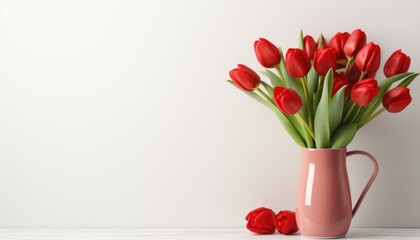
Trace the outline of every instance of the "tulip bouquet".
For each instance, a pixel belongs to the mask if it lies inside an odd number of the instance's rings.
[[[240,64],[228,73],[232,79],[228,81],[256,100],[273,110],[286,130],[298,145],[305,148],[342,148],[347,146],[355,136],[356,132],[384,111],[392,113],[400,112],[410,104],[411,100],[409,85],[420,73],[408,72],[411,59],[400,50],[393,53],[386,62],[383,69],[386,79],[379,81],[375,78],[381,62],[381,48],[372,42],[366,44],[366,35],[361,29],[357,29],[350,34],[346,32],[334,34],[328,45],[322,34],[316,43],[312,36],[300,34],[299,48],[291,48],[287,50],[284,58],[282,50],[265,39],[261,38],[254,43],[255,54],[260,64],[266,68],[273,68],[261,71],[269,80],[270,84],[261,80],[258,74],[247,66]]]

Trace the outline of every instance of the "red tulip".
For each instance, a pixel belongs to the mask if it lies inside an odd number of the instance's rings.
[[[402,50],[398,50],[392,54],[389,58],[385,64],[384,69],[384,73],[386,77],[389,77],[400,73],[404,73],[407,72],[410,66],[411,61],[410,57],[405,54],[400,51]]]
[[[267,68],[272,68],[279,64],[280,63],[281,55],[279,49],[273,44],[267,40],[263,38],[259,38],[259,40],[255,41],[254,44],[254,50],[257,58],[261,65]]]
[[[338,90],[339,90],[344,86],[348,86],[348,81],[347,80],[346,75],[342,72],[343,73],[335,74],[334,75],[333,85],[332,88],[332,96],[334,96]],[[349,96],[348,95],[349,90],[348,87],[347,87],[345,91],[345,97]]]
[[[280,211],[277,215],[275,220],[276,228],[279,233],[287,235],[292,234],[298,231],[298,229],[296,221],[295,213],[291,211]]]
[[[375,97],[379,92],[380,90],[378,83],[374,78],[367,78],[356,83],[351,90],[351,98],[353,102],[362,107],[368,105]]]
[[[397,87],[385,93],[385,94],[382,101],[383,105],[386,109],[388,112],[395,113],[399,112],[405,109],[410,103],[412,99],[410,95],[410,91],[411,90],[406,87]]]
[[[311,59],[311,61],[314,57],[314,53],[316,50],[317,49],[317,45],[314,40],[312,36],[308,35],[306,35],[303,40],[304,44],[303,49],[307,54],[309,59]]]
[[[261,81],[259,76],[251,69],[244,65],[240,64],[238,64],[238,68],[236,68],[230,71],[229,74],[233,82],[241,89],[245,91],[254,91],[259,85]]]
[[[315,51],[314,58],[314,67],[318,74],[324,77],[331,68],[335,71],[336,67],[336,51],[332,48],[324,46]]]
[[[348,57],[348,58],[356,56],[357,53],[365,46],[366,42],[366,34],[362,31],[359,29],[357,29],[353,31],[347,40],[343,48],[344,55]]]
[[[248,221],[246,228],[255,233],[264,234],[269,234],[274,233],[275,229],[275,214],[272,210],[267,208],[262,207],[249,212],[245,219]]]
[[[356,65],[359,69],[360,71],[368,73],[376,72],[379,69],[381,57],[381,50],[379,46],[371,42],[361,49],[359,53],[357,54],[356,59]]]
[[[294,77],[299,78],[304,77],[309,71],[311,67],[311,64],[309,59],[307,55],[303,50],[299,49],[294,49],[292,48],[287,50],[286,57],[286,68],[289,74]]]
[[[330,47],[336,50],[337,56],[337,61],[340,61],[346,59],[346,56],[344,55],[343,48],[346,42],[350,35],[348,32],[342,32],[344,33],[339,32],[338,33],[334,35],[332,39],[330,40],[329,47]]]
[[[277,107],[279,108],[282,113],[287,114],[294,114],[298,112],[302,107],[302,101],[300,97],[293,89],[289,88],[285,88],[278,86],[274,88],[274,100]]]

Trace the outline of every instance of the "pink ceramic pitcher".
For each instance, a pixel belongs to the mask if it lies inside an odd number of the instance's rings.
[[[297,196],[297,201],[296,218],[300,233],[304,236],[318,238],[333,238],[344,237],[348,231],[351,221],[358,209],[364,197],[375,178],[378,172],[378,164],[374,157],[369,153],[362,151],[353,151],[347,152],[346,148],[338,149],[302,149],[302,165]],[[352,205],[350,189],[346,165],[346,157],[355,154],[361,154],[366,156],[371,159],[374,165],[374,171],[353,209]]]

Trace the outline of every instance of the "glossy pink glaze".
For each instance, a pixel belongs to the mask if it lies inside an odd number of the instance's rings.
[[[298,188],[297,201],[296,218],[299,230],[303,236],[321,238],[331,238],[344,237],[349,229],[352,219],[365,195],[376,176],[378,171],[378,166],[376,161],[371,154],[361,151],[347,152],[345,147],[340,149],[302,149],[302,165]],[[346,155],[361,154],[368,156],[373,161],[375,169],[373,174],[361,195],[353,211],[352,206],[350,189],[346,165]]]

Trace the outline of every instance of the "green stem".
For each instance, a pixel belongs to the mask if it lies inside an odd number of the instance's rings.
[[[359,79],[359,81],[363,79],[364,79],[365,75],[366,77],[366,72],[364,71],[363,70]]]
[[[284,85],[286,88],[287,86],[287,85],[284,79],[284,77],[281,71],[279,64],[275,66],[275,68],[278,74],[280,79]]]
[[[318,84],[317,93],[320,92],[322,92],[323,83],[325,78],[325,76],[319,76],[320,80],[319,78]]]
[[[301,79],[300,77],[305,97],[306,106],[308,106],[307,113],[308,111],[308,120],[310,129],[313,129],[312,122],[311,106],[308,92],[306,83],[304,77],[302,77]]]
[[[354,122],[358,116],[358,114],[359,114],[361,109],[363,108],[359,106],[358,105],[357,110],[355,116],[354,115],[353,119],[350,120],[349,123],[350,124]]]
[[[324,83],[325,76],[319,76],[318,87],[317,91],[315,95],[314,110],[315,113],[316,111],[321,97],[322,91],[322,90]]]
[[[347,61],[346,67],[344,72],[347,76],[349,69],[350,71],[350,69],[354,62],[354,58],[353,57],[349,57],[351,58],[348,58],[348,63]]]
[[[305,127],[310,134],[313,140],[315,141],[315,135],[311,129],[308,124],[304,119],[300,112],[299,111],[296,115],[300,121]]]
[[[259,88],[257,88],[256,91],[262,95],[266,100],[275,105],[274,101],[265,93]]]
[[[360,129],[375,118],[385,110],[387,110],[383,107],[378,111],[376,112],[372,115],[365,121],[360,124],[357,128],[358,131]]]
[[[356,105],[354,102],[353,102],[350,108],[346,113],[345,117],[344,117],[342,122],[345,123],[347,119],[348,119]]]

